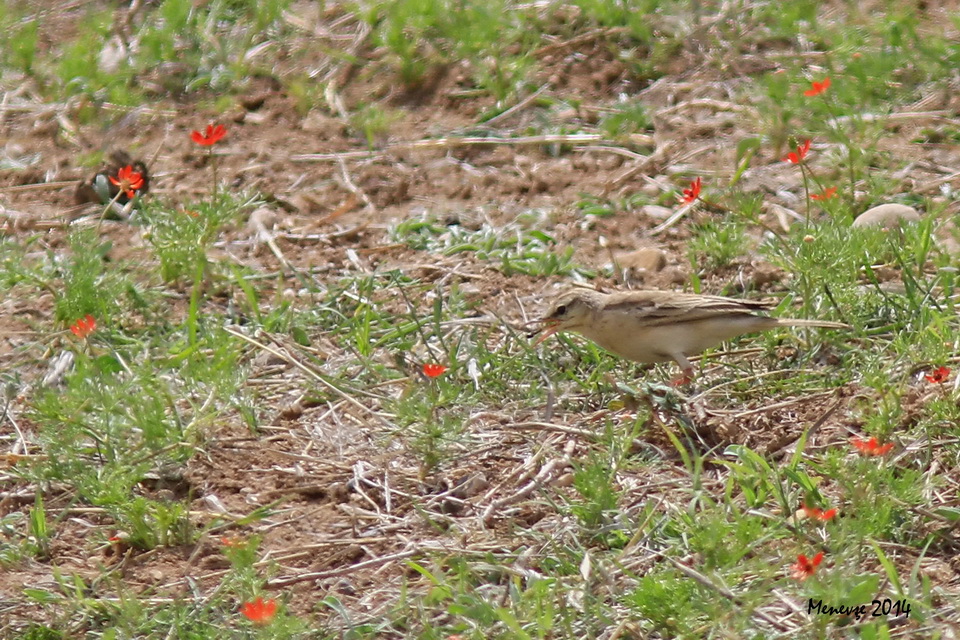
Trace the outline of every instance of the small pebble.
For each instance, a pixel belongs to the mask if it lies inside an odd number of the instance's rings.
[[[920,220],[920,215],[914,208],[906,205],[891,203],[874,206],[861,214],[853,221],[852,226],[857,227],[880,226],[886,227],[897,226],[902,222],[916,222]]]

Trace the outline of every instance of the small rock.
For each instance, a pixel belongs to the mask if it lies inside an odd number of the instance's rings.
[[[617,256],[616,260],[625,283],[634,284],[642,284],[650,286],[658,286],[661,276],[667,271],[667,256],[666,252],[656,247],[644,247],[631,252]]]
[[[279,416],[284,419],[289,420],[294,420],[300,418],[304,412],[304,407],[298,400],[293,402],[289,403],[282,406],[279,411]]]
[[[667,262],[666,253],[661,249],[654,247],[644,247],[631,252],[619,255],[616,259],[621,268],[625,271],[635,272],[636,274],[647,273],[655,273],[660,271],[665,267]]]
[[[858,216],[852,223],[852,227],[860,227],[879,226],[888,227],[897,226],[902,222],[916,222],[920,220],[919,213],[912,207],[900,204],[889,203],[873,207]]]
[[[483,473],[479,473],[460,478],[451,492],[451,494],[456,498],[464,500],[477,495],[489,488],[490,484]]]
[[[277,221],[278,215],[276,211],[263,205],[252,212],[248,220],[248,227],[252,232],[263,233],[268,229],[273,227]]]
[[[243,108],[249,111],[255,111],[261,108],[268,98],[272,95],[273,91],[268,91],[255,94],[253,94],[241,97],[238,101]]]
[[[686,270],[679,266],[671,266],[663,271],[660,275],[660,280],[672,285],[684,285],[688,283],[688,276]]]
[[[674,213],[673,209],[664,206],[648,204],[641,207],[640,212],[647,216],[651,217],[651,218],[663,220],[669,217]]]
[[[661,194],[662,190],[658,183],[654,179],[654,181],[644,183],[639,189],[642,194],[652,197],[656,197]]]
[[[261,124],[265,122],[269,119],[269,115],[262,112],[241,112],[245,115],[242,116],[242,122],[250,124]]]
[[[782,270],[769,263],[761,262],[754,265],[754,269],[750,277],[751,283],[755,289],[761,289],[768,285],[781,282],[784,278],[785,274]]]

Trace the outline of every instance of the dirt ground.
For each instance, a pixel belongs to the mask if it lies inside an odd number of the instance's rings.
[[[7,88],[0,120],[3,153],[12,158],[38,157],[28,170],[0,170],[0,233],[15,237],[39,236],[38,250],[60,251],[71,224],[91,224],[101,207],[75,202],[75,187],[94,172],[76,161],[94,152],[123,148],[149,165],[153,195],[173,199],[200,198],[210,188],[205,155],[186,135],[214,120],[228,126],[228,137],[217,148],[220,175],[228,188],[263,193],[268,213],[259,213],[288,264],[324,277],[397,268],[425,280],[455,275],[490,314],[518,323],[537,316],[564,279],[505,275],[474,258],[427,255],[394,242],[387,231],[398,221],[428,214],[448,223],[506,225],[525,212],[538,211],[559,247],[572,246],[578,263],[600,269],[611,257],[653,246],[666,258],[641,284],[680,289],[689,282],[688,219],[656,235],[651,232],[671,211],[649,206],[587,221],[575,206],[586,193],[620,202],[637,192],[652,197],[685,187],[693,175],[728,176],[739,140],[756,134],[755,113],[735,95],[742,77],[776,71],[779,52],[746,53],[728,66],[716,63],[723,53],[692,40],[671,60],[669,74],[653,82],[632,77],[615,53],[616,40],[598,31],[597,37],[545,43],[532,83],[578,107],[546,112],[531,102],[485,127],[487,136],[517,137],[545,116],[559,129],[594,126],[620,93],[644,102],[657,127],[643,144],[569,140],[561,152],[544,143],[479,144],[426,142],[476,131],[478,114],[492,106],[492,98],[460,96],[469,76],[459,64],[438,70],[426,89],[412,96],[399,89],[395,78],[344,63],[338,69],[338,96],[347,113],[374,99],[396,116],[373,148],[327,103],[304,112],[275,78],[252,78],[227,114],[202,108],[204,95],[135,108],[103,107],[94,122],[80,122],[80,99],[42,105],[30,84]],[[332,421],[328,406],[302,403],[305,376],[282,363],[254,360],[252,375],[264,416],[262,434],[253,436],[237,415],[215,426],[182,477],[164,478],[142,488],[144,496],[190,495],[198,524],[222,514],[241,515],[260,505],[276,505],[266,521],[205,536],[196,546],[129,553],[113,544],[92,551],[86,539],[90,527],[110,522],[105,514],[52,492],[46,507],[64,516],[49,559],[0,574],[0,593],[6,602],[16,601],[24,584],[53,587],[52,569],[98,578],[105,567],[116,567],[125,584],[162,597],[215,586],[228,569],[219,536],[259,532],[265,562],[275,563],[269,586],[288,594],[294,613],[316,612],[319,599],[334,595],[355,615],[373,617],[394,603],[387,597],[410,572],[401,560],[420,554],[453,552],[475,554],[521,549],[524,530],[562,528],[558,514],[521,489],[535,476],[558,487],[569,481],[570,459],[587,453],[590,437],[531,426],[545,421],[543,407],[507,407],[501,413],[474,416],[471,428],[486,433],[486,447],[465,452],[429,482],[384,442],[375,419],[356,410]],[[705,445],[745,443],[765,455],[782,455],[807,424],[825,419],[811,446],[837,437],[855,422],[857,387],[812,394],[778,407],[745,407],[734,415],[705,412],[696,425]],[[900,121],[882,143],[891,154],[914,159],[914,171],[900,176],[904,190],[937,198],[953,149],[910,144],[930,119]],[[3,300],[0,315],[0,367],[6,370],[38,327],[51,325],[51,298]],[[800,173],[781,161],[785,148],[763,148],[744,178],[744,189],[765,189],[768,202],[795,209]],[[731,267],[701,275],[705,292],[732,286],[777,293],[790,275],[748,255]],[[283,271],[284,265],[251,226],[232,230],[216,248],[263,272]],[[113,242],[113,258],[122,259],[143,249],[142,229],[111,220],[102,229]],[[636,505],[642,504],[654,489],[685,476],[668,452],[668,464],[651,465],[649,478],[637,477]],[[591,414],[563,414],[553,421],[586,432],[607,420],[629,425],[632,415],[599,407]],[[33,493],[4,474],[0,516],[33,502]],[[938,93],[902,111],[960,111],[960,97]],[[73,16],[58,13],[63,22],[44,25],[46,37],[68,32]],[[942,565],[945,582],[958,583],[960,564]],[[436,527],[455,527],[462,533],[456,545]],[[669,452],[669,444],[652,434],[645,445]],[[770,208],[763,219],[772,228],[785,222]],[[43,374],[39,353],[27,378]],[[360,43],[359,56],[374,59],[379,55]],[[14,613],[28,619],[35,614],[22,608]],[[533,461],[546,450],[555,457]],[[945,180],[960,189],[960,177]]]

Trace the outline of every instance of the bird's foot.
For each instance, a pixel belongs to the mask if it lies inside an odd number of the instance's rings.
[[[672,379],[670,385],[676,388],[685,386],[689,384],[693,381],[693,368],[684,369],[680,375]]]

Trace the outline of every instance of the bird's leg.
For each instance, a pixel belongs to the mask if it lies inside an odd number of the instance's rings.
[[[684,386],[692,382],[694,373],[692,364],[688,360],[685,355],[681,353],[678,353],[671,356],[681,367],[682,374],[671,381],[671,386],[678,387]]]

